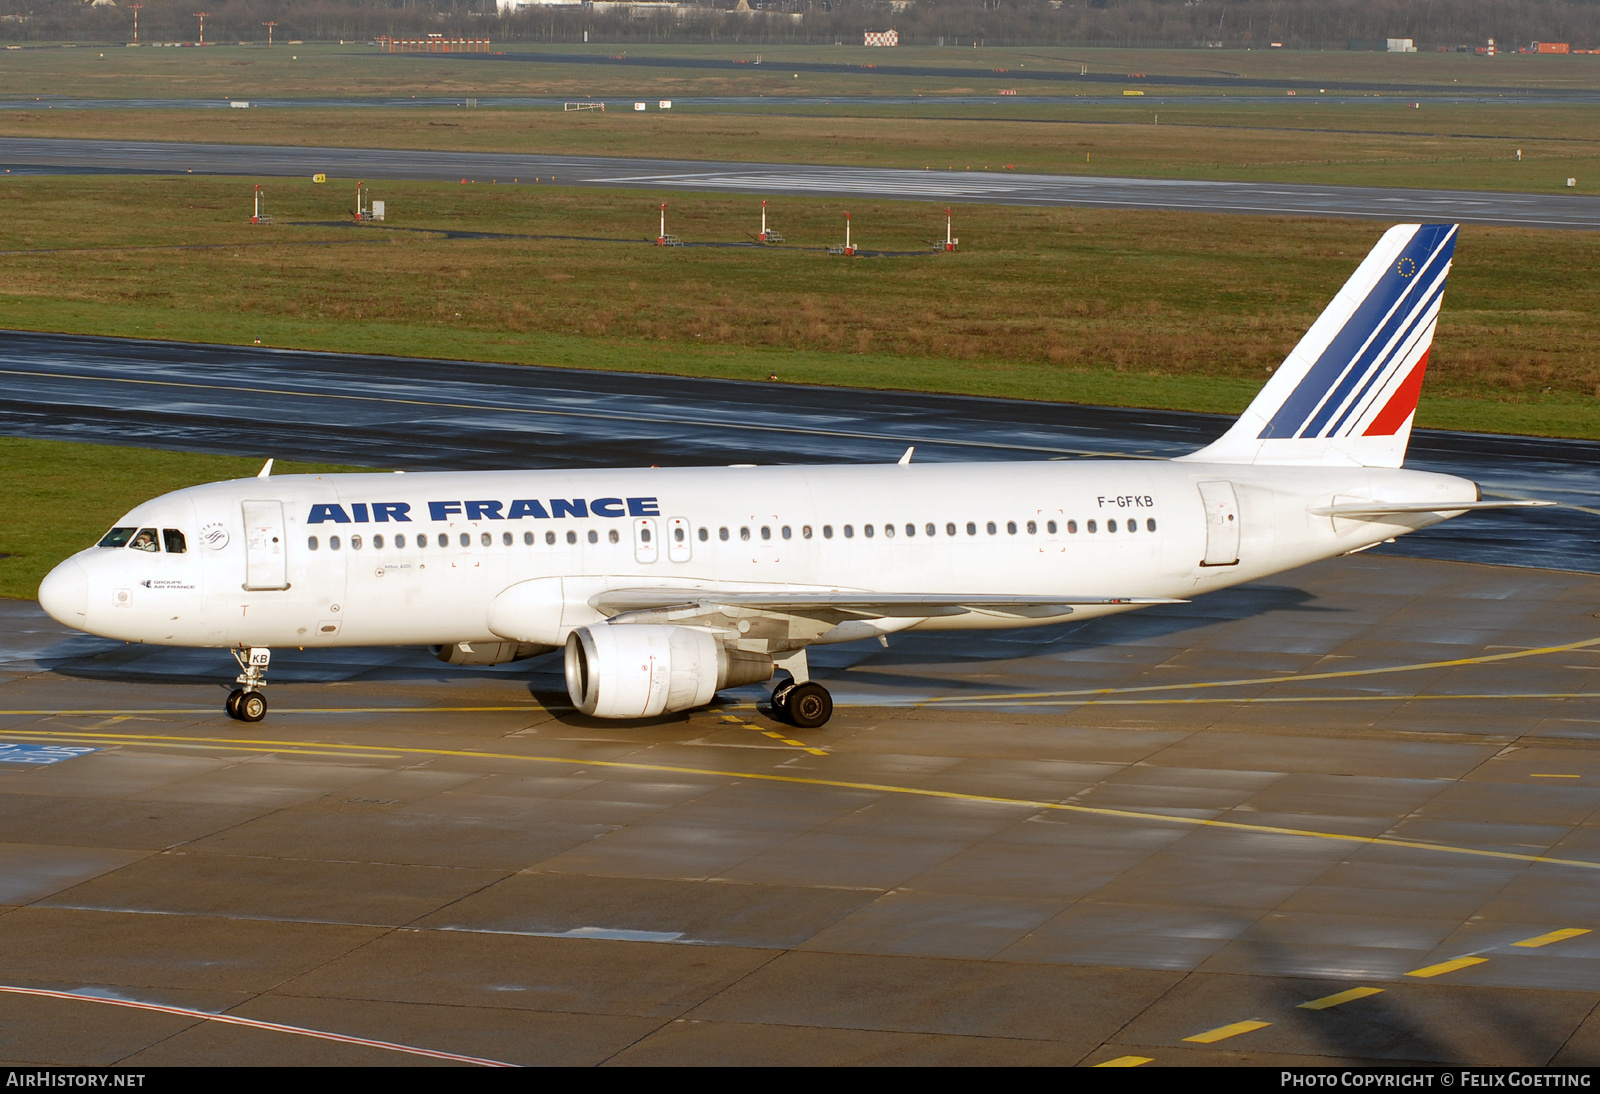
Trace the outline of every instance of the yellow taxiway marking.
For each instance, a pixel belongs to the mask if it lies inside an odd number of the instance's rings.
[[[524,704],[497,706],[364,707],[310,708],[272,708],[273,715],[309,714],[444,713],[512,712],[522,711],[543,713],[551,709],[539,705]],[[189,715],[205,718],[224,715],[220,706],[215,708],[165,708],[130,710],[124,708],[117,710],[75,709],[22,709],[0,710],[0,716],[55,716],[72,717],[119,716],[120,720],[143,715]]]
[[[1530,777],[1539,778],[1580,778],[1581,776],[1577,774],[1557,774],[1535,773],[1530,773]]]
[[[1256,1020],[1246,1020],[1227,1025],[1182,1039],[1187,1042],[1208,1044],[1213,1043],[1269,1026],[1273,1023]]]
[[[1556,942],[1590,933],[1590,929],[1572,928],[1565,928],[1512,943],[1514,947],[1529,948],[1537,948]]]
[[[1421,701],[1549,700],[1600,699],[1600,692],[1564,692],[1560,693],[1516,693],[1295,696],[1204,698],[1069,699],[1065,698],[1014,700],[986,696],[966,697],[941,697],[927,701],[957,707],[968,705],[980,706],[996,702],[1015,707],[1050,706],[1236,705],[1373,702],[1405,703]]]
[[[1487,962],[1488,958],[1465,956],[1410,971],[1403,975],[1418,978],[1430,978]]]
[[[1297,1009],[1321,1010],[1331,1008],[1352,1001],[1382,993],[1385,989],[1370,987],[1358,987],[1297,1005]]]
[[[1580,641],[1505,653],[1412,664],[1266,677],[1245,678],[1230,680],[1053,691],[1006,693],[976,697],[936,697],[925,701],[931,703],[971,702],[976,698],[987,700],[1068,699],[1082,697],[1230,687],[1277,685],[1398,673],[1501,662],[1600,646],[1600,637]]]
[[[1153,1058],[1138,1056],[1122,1056],[1094,1065],[1096,1067],[1136,1067],[1151,1062]]]
[[[1369,836],[1128,809],[967,793],[939,789],[764,772],[736,771],[631,761],[399,746],[365,746],[345,742],[187,737],[170,735],[93,733],[86,731],[53,731],[18,728],[0,733],[0,737],[28,740],[99,742],[133,746],[180,748],[209,747],[257,752],[297,749],[309,752],[367,750],[388,752],[393,757],[447,757],[561,765],[574,767],[769,782],[967,802],[1203,828],[1209,828],[1493,859],[1600,870],[1600,862],[1376,836]]]
[[[722,715],[722,721],[759,733],[788,745],[818,756],[828,756],[825,750],[806,745],[802,742],[789,738],[783,734],[746,721],[736,716],[730,715]]]

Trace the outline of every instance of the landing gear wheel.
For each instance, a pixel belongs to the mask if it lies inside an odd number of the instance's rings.
[[[830,720],[833,710],[833,701],[828,691],[819,684],[810,682],[794,686],[787,694],[784,709],[788,721],[796,727],[806,729],[820,727]]]
[[[778,686],[772,693],[770,702],[773,714],[779,720],[787,722],[790,716],[788,706],[790,698],[797,686],[794,681],[790,680]]]
[[[225,702],[225,711],[228,716],[233,719],[239,719],[238,706],[239,701],[245,693],[244,688],[236,688],[230,693]]]
[[[246,722],[253,723],[261,721],[267,712],[268,704],[263,694],[256,691],[244,691],[234,705],[235,717],[239,720]]]

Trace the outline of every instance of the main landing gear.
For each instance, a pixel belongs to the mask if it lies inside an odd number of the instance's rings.
[[[248,649],[236,647],[230,651],[241,669],[240,675],[236,677],[236,683],[242,685],[230,693],[225,703],[225,710],[229,717],[246,722],[253,723],[261,721],[267,712],[268,704],[260,689],[264,686],[266,673],[270,659],[270,649],[253,647]]]
[[[833,701],[829,692],[822,685],[810,681],[805,651],[801,649],[783,658],[774,658],[777,665],[791,674],[791,679],[779,685],[772,691],[771,708],[774,716],[784,722],[803,729],[817,728],[828,722],[833,712]]]

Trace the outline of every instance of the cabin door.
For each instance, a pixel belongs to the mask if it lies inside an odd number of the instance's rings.
[[[1233,485],[1228,481],[1199,482],[1198,487],[1206,514],[1206,545],[1202,566],[1230,566],[1239,563],[1240,529],[1237,500]]]
[[[282,502],[275,500],[247,500],[242,503],[245,533],[246,572],[244,586],[245,590],[268,590],[288,588],[286,547],[287,543]]]

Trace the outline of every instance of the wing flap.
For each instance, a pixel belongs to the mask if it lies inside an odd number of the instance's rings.
[[[974,611],[1031,618],[1070,614],[1075,608],[1087,606],[1124,605],[1140,606],[1186,602],[1181,600],[1153,597],[1063,596],[1026,596],[987,594],[939,594],[844,592],[729,592],[646,589],[620,589],[601,593],[589,600],[590,605],[609,616],[627,612],[728,608],[798,616],[841,615],[868,618],[908,617],[912,618],[957,615]]]

